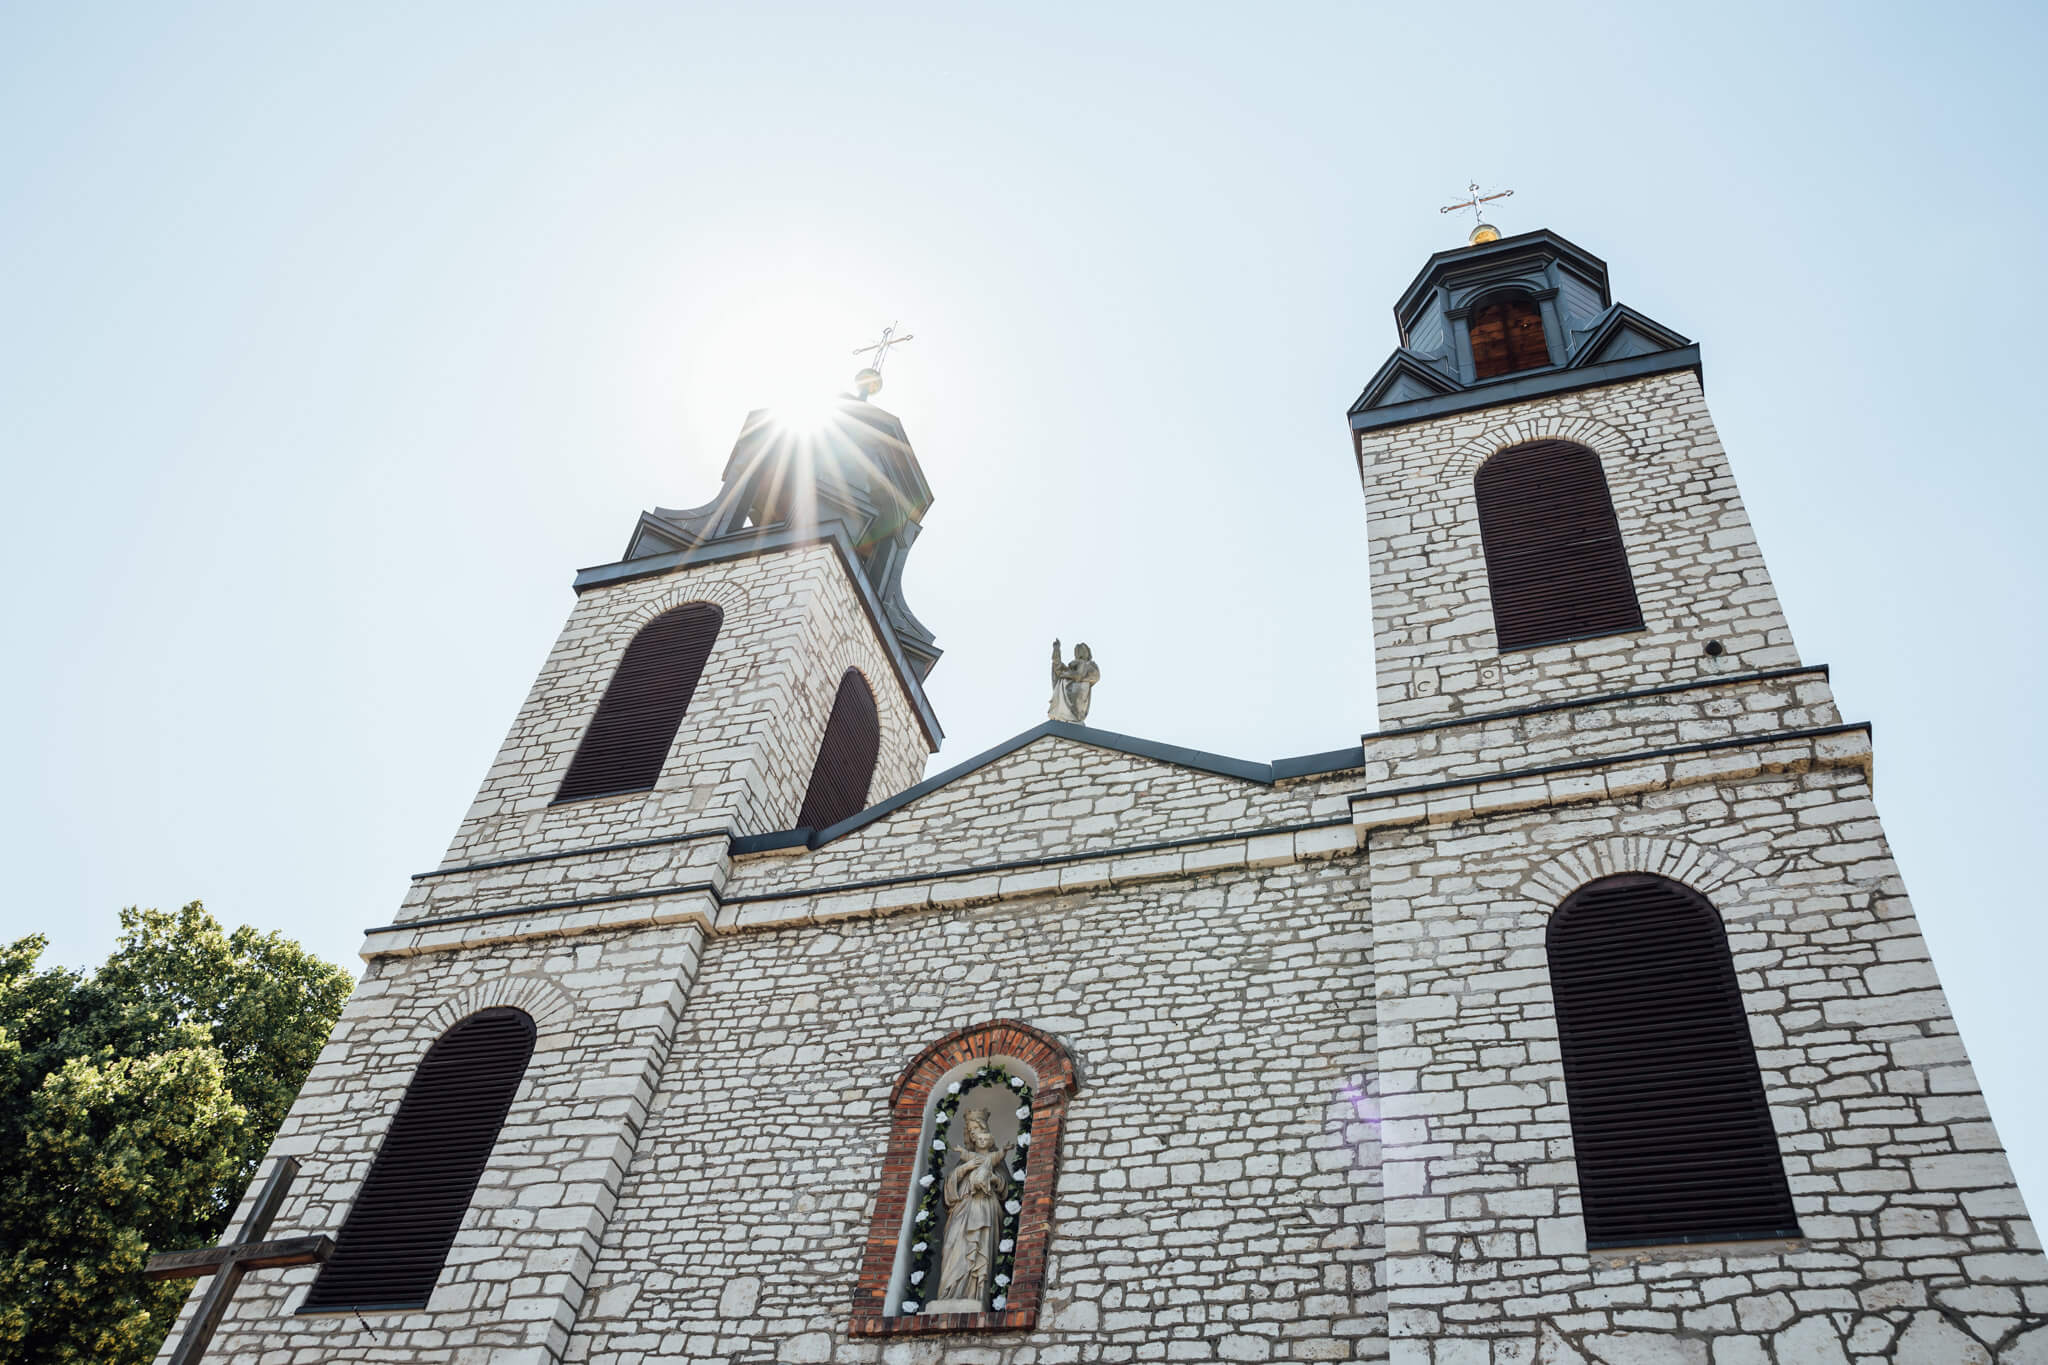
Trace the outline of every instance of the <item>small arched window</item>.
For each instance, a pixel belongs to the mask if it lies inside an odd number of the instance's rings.
[[[864,810],[879,753],[880,733],[877,708],[867,682],[856,669],[848,669],[842,676],[798,821],[798,827],[820,831]]]
[[[889,1143],[854,1302],[853,1335],[1028,1329],[1035,1325],[1042,1294],[1061,1131],[1076,1075],[1072,1059],[1058,1039],[1017,1021],[999,1020],[956,1031],[929,1047],[908,1065],[892,1093]]]
[[[1498,296],[1481,304],[1469,314],[1468,326],[1475,378],[1483,380],[1551,364],[1540,305],[1522,294]]]
[[[357,1197],[338,1232],[334,1254],[322,1267],[300,1311],[425,1308],[455,1239],[532,1053],[536,1029],[530,1016],[515,1008],[492,1008],[464,1018],[433,1044],[417,1069]]]
[[[1499,649],[1507,650],[1641,629],[1643,624],[1618,523],[1598,456],[1585,446],[1563,441],[1539,441],[1505,449],[1484,462],[1475,478],[1477,509]]]
[[[722,610],[713,604],[698,602],[676,608],[651,620],[629,643],[598,706],[555,799],[557,803],[651,789],[656,783],[722,624]]]
[[[1794,1237],[1800,1235],[1721,918],[1708,901],[1688,887],[1661,877],[1633,873],[1594,881],[1569,896],[1550,919],[1546,945],[1589,1248]]]

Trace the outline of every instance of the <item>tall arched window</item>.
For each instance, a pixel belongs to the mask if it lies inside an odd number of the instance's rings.
[[[722,621],[722,610],[713,604],[698,602],[676,608],[652,619],[629,643],[586,732],[556,798],[556,803],[649,789],[654,786],[704,668]]]
[[[1468,327],[1476,380],[1482,380],[1552,364],[1539,304],[1522,294],[1497,296],[1475,308],[1469,316]]]
[[[1036,1323],[1044,1276],[1061,1132],[1068,1098],[1077,1085],[1072,1059],[1057,1038],[1017,1021],[998,1020],[956,1031],[927,1048],[907,1066],[891,1096],[890,1138],[854,1302],[853,1335],[1029,1329]]]
[[[1598,455],[1584,446],[1552,439],[1511,447],[1489,458],[1474,477],[1477,507],[1499,649],[1506,650],[1641,629],[1643,623],[1617,521]]]
[[[867,682],[856,669],[848,669],[842,676],[798,821],[798,827],[821,831],[864,810],[879,752],[880,734],[877,708]]]
[[[1721,918],[1705,898],[1679,883],[1648,874],[1627,874],[1593,881],[1568,897],[1549,921],[1547,948],[1588,1244],[1591,1248],[1800,1236]]]
[[[516,1008],[492,1008],[464,1018],[433,1044],[417,1069],[359,1193],[337,1234],[335,1250],[316,1279],[300,1311],[424,1308],[456,1236],[531,1055],[536,1035],[532,1018]]]

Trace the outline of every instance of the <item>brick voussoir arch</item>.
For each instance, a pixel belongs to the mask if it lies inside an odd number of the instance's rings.
[[[853,1305],[850,1334],[858,1336],[1029,1329],[1036,1324],[1042,1294],[1061,1135],[1067,1100],[1077,1087],[1076,1069],[1067,1048],[1055,1037],[1019,1021],[1003,1019],[958,1029],[930,1045],[907,1065],[890,1094],[890,1134]],[[1032,1093],[1031,1154],[1026,1163],[1013,1275],[1002,1310],[971,1314],[888,1315],[888,1298],[927,1112],[936,1086],[948,1073],[967,1063],[1001,1057],[1027,1065],[1038,1077]]]

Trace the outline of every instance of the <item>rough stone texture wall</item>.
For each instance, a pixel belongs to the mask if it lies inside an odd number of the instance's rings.
[[[1355,858],[1169,880],[1092,896],[1044,897],[714,939],[603,1254],[569,1360],[604,1365],[662,1361],[916,1361],[1323,1360],[1373,1357],[1385,1339],[1371,1302],[1375,1239],[1369,1123],[1359,1114],[1371,1017],[1360,867]],[[1041,1325],[1033,1332],[893,1342],[846,1335],[889,1125],[889,1090],[909,1060],[951,1030],[1000,1016],[1026,1021],[1061,1038],[1082,1074],[1067,1112]]]
[[[1163,842],[1245,834],[1249,830],[1347,818],[1344,792],[1357,785],[1357,772],[1270,786],[1046,736],[802,857],[741,861],[728,892],[750,894],[892,875],[929,875],[940,869],[1011,862]]]
[[[1379,721],[1387,728],[1552,699],[1680,681],[1727,666],[1753,672],[1798,663],[1792,640],[1695,375],[1678,372],[1365,434],[1359,451],[1368,507]],[[1487,456],[1524,440],[1574,439],[1599,453],[1614,503],[1645,622],[1644,631],[1502,654],[1496,647],[1472,478]],[[1709,639],[1728,650],[1720,664],[1701,653]]]
[[[1880,829],[1863,765],[1845,760],[1778,772],[1758,765],[1631,797],[1374,829],[1369,833],[1392,1356],[1415,1365],[1520,1365],[1524,1362],[1714,1365],[1945,1365],[2048,1360],[2048,1274]],[[1587,1255],[1543,940],[1549,913],[1577,885],[1619,871],[1659,872],[1704,891],[1724,918],[1804,1235],[1800,1243]]]
[[[878,801],[919,781],[930,751],[909,700],[837,555],[829,545],[817,544],[789,551],[704,564],[588,591],[580,596],[451,845],[444,866],[719,828],[743,834],[785,830],[795,823],[841,676],[847,667],[860,668],[875,695],[883,739],[869,800]],[[624,649],[641,626],[671,607],[698,600],[714,602],[724,610],[723,625],[661,776],[652,791],[550,805]]]
[[[271,1237],[337,1232],[427,1047],[462,1017],[496,1005],[516,1005],[536,1020],[536,1047],[448,1261],[424,1311],[372,1314],[373,1336],[355,1314],[293,1315],[316,1274],[314,1267],[254,1272],[239,1289],[206,1360],[221,1365],[324,1365],[341,1360],[541,1365],[561,1358],[625,1170],[630,1165],[701,954],[701,931],[681,928],[634,934],[601,934],[371,962],[270,1150],[300,1158],[303,1168],[272,1229]],[[183,1315],[158,1358],[164,1361],[184,1328]]]

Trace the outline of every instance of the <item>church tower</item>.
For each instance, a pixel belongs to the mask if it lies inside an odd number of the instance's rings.
[[[1386,1308],[1391,1358],[1407,1362],[1957,1362],[2048,1358],[2048,1275],[1877,818],[1869,727],[1839,715],[1824,666],[1801,663],[1704,400],[1700,347],[1612,298],[1604,262],[1548,230],[1502,238],[1483,227],[1471,245],[1432,256],[1394,305],[1400,343],[1348,412],[1367,503],[1381,732],[1364,739],[1367,784],[1351,801],[1371,863]]]

